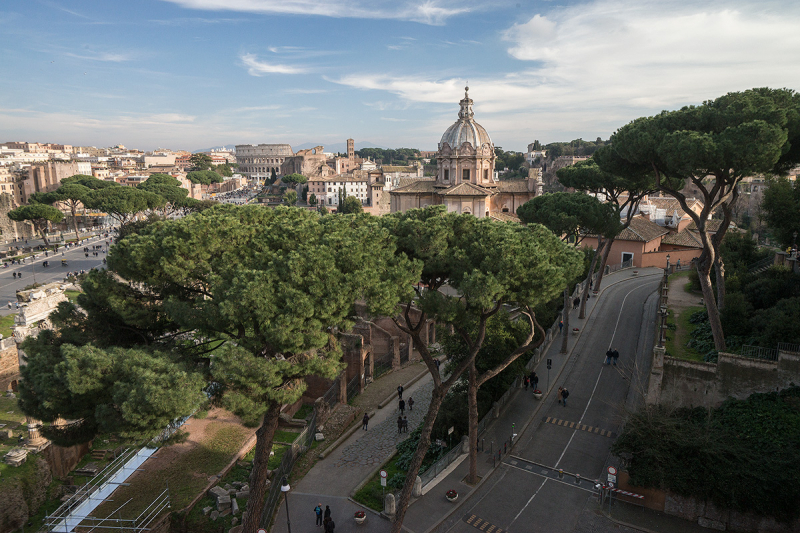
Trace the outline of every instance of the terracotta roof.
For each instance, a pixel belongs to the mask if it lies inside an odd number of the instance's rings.
[[[465,182],[455,185],[443,190],[439,190],[438,194],[445,196],[488,196],[493,194],[493,191],[487,189],[474,184]]]
[[[513,193],[524,193],[535,192],[529,190],[527,180],[500,180],[497,185],[500,192]]]
[[[649,242],[659,237],[668,233],[668,230],[641,216],[635,216],[631,221],[629,227],[623,230],[616,238],[618,240],[632,241]]]
[[[434,187],[435,181],[428,179],[415,179],[411,184],[396,188],[389,192],[393,194],[409,194],[432,193],[434,192]]]
[[[692,231],[685,229],[677,233],[670,233],[662,239],[662,243],[685,247],[698,248],[702,248],[702,244]]]
[[[519,223],[521,222],[518,216],[512,213],[495,212],[490,214],[490,218],[503,222],[512,222]]]
[[[721,225],[722,221],[717,219],[706,220],[706,230],[711,233],[716,233],[719,229]],[[698,231],[696,224],[693,220],[686,229],[696,232]],[[729,228],[735,228],[736,226],[734,222],[731,222]]]
[[[418,181],[429,181],[434,182],[436,178],[430,178],[408,177],[401,177],[397,178],[398,187],[404,187]]]
[[[417,172],[417,167],[413,166],[408,166],[386,165],[382,165],[381,168],[384,172]]]

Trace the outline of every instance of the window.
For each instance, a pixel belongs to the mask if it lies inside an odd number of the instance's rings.
[[[470,180],[470,169],[462,169],[462,181],[467,182],[471,181]]]
[[[622,262],[624,263],[627,261],[632,261],[634,256],[634,254],[633,253],[623,252],[622,255]]]
[[[488,169],[485,169],[484,172],[483,180],[486,181],[488,181],[489,180],[488,171],[489,173]]]
[[[444,169],[444,175],[443,180],[445,181],[449,181],[449,169]]]

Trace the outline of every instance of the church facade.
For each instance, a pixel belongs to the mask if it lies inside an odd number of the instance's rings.
[[[494,144],[485,129],[474,120],[473,100],[469,98],[467,86],[464,97],[461,101],[457,121],[445,131],[438,146],[436,179],[422,178],[391,191],[391,212],[399,212],[430,205],[445,205],[449,212],[471,214],[477,217],[489,217],[505,220],[514,219],[517,207],[543,192],[541,178],[531,177],[521,180],[497,181],[494,176],[495,166]]]

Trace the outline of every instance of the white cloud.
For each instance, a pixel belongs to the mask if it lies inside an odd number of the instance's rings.
[[[269,74],[299,74],[308,71],[303,67],[281,64],[268,63],[264,61],[259,60],[255,54],[248,54],[240,55],[240,60],[248,69],[248,73],[253,76],[259,77]]]
[[[427,0],[421,2],[417,0],[274,0],[165,0],[191,9],[212,10],[225,10],[258,13],[273,13],[324,16],[340,18],[394,19],[411,21],[434,25],[441,25],[449,18],[487,7],[485,3],[475,0]]]
[[[134,58],[131,54],[104,52],[83,51],[82,53],[65,52],[64,55],[74,58],[105,62],[126,62]]]
[[[513,25],[500,36],[511,44],[507,52],[520,63],[514,71],[487,73],[480,77],[470,75],[471,96],[475,101],[476,118],[495,137],[510,139],[555,135],[608,136],[616,128],[637,117],[714,98],[731,91],[764,86],[800,88],[800,3],[778,2],[746,5],[704,3],[691,5],[675,0],[596,0],[589,3],[555,9],[546,14],[536,14],[526,22]],[[434,131],[455,119],[465,80],[424,74],[406,75],[355,72],[329,81],[358,89],[393,93],[405,102],[448,104],[447,111],[433,127]]]

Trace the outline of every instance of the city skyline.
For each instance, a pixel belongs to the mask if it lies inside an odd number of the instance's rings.
[[[442,132],[457,118],[458,102],[468,81],[477,121],[488,130],[496,146],[521,151],[535,139],[546,142],[604,138],[633,118],[712,99],[726,92],[761,86],[800,88],[799,6],[791,2],[644,2],[599,0],[558,5],[546,1],[481,3],[471,0],[344,2],[326,0],[310,4],[297,0],[149,0],[118,6],[97,0],[13,2],[6,3],[0,14],[8,75],[1,82],[5,98],[0,106],[0,141],[20,140],[103,146],[119,143],[145,149],[160,147],[193,150],[219,145],[284,142],[294,145],[340,143],[348,137],[382,146],[435,149]]]

